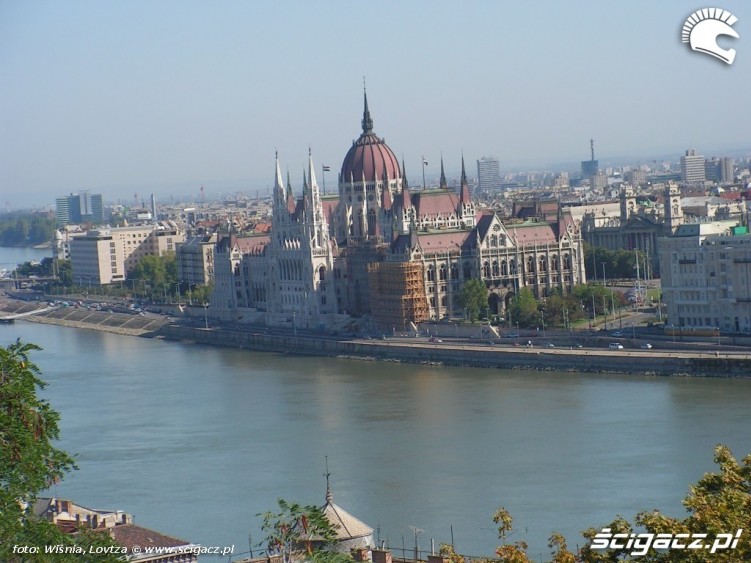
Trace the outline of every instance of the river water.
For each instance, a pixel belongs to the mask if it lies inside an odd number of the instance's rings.
[[[35,358],[49,386],[42,393],[62,415],[60,447],[77,454],[79,469],[50,492],[93,508],[120,509],[134,514],[138,524],[205,545],[236,545],[236,553],[247,550],[248,536],[260,539],[258,512],[275,509],[277,497],[307,504],[324,503],[324,456],[328,456],[334,502],[372,526],[395,548],[415,545],[409,525],[425,530],[418,538],[421,549],[449,540],[452,526],[458,551],[473,555],[491,555],[497,543],[491,516],[500,505],[511,511],[517,531],[508,539],[528,541],[534,559],[547,558],[546,539],[554,529],[567,535],[570,547],[583,543],[579,531],[608,523],[618,514],[631,519],[638,511],[655,508],[677,517],[685,514],[680,504],[690,485],[711,469],[714,444],[727,443],[740,458],[751,451],[751,427],[747,410],[751,400],[751,380],[714,380],[469,369],[284,356],[123,336],[22,322],[0,328],[0,343],[7,344],[18,337],[44,346]]]
[[[52,257],[52,251],[50,248],[42,249],[38,249],[31,247],[0,247],[0,269],[12,270],[18,264],[33,260],[40,261],[44,258],[48,257]]]

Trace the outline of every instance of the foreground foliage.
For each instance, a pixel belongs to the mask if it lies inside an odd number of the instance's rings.
[[[40,370],[30,359],[31,353],[40,349],[37,345],[18,342],[0,349],[0,561],[13,561],[19,557],[14,551],[14,546],[36,547],[43,555],[45,546],[81,546],[87,553],[90,546],[114,545],[108,535],[82,530],[74,536],[62,533],[56,526],[35,516],[32,511],[33,503],[42,491],[60,480],[68,472],[76,468],[72,456],[52,445],[59,436],[59,415],[47,401],[37,398],[37,388],[42,389],[46,384],[39,378]],[[77,556],[60,554],[54,556],[56,561],[79,561]]]
[[[305,506],[278,499],[279,512],[267,512],[256,515],[262,518],[261,530],[267,534],[260,544],[269,555],[281,555],[284,563],[289,563],[293,558],[298,559],[303,558],[319,563],[345,563],[353,561],[351,557],[344,554],[334,552],[330,548],[336,540],[336,532],[320,508],[312,505]]]

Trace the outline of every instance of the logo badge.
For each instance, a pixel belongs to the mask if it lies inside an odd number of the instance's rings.
[[[736,49],[723,49],[717,45],[717,37],[724,35],[739,38],[738,34],[731,26],[739,20],[728,11],[718,8],[706,8],[695,11],[687,18],[682,29],[682,42],[689,44],[692,50],[710,55],[732,65],[736,55]]]

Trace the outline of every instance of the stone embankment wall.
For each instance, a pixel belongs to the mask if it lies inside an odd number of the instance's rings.
[[[169,339],[213,345],[284,353],[406,362],[509,369],[525,369],[603,373],[623,373],[694,376],[731,377],[751,377],[751,359],[744,357],[715,356],[711,354],[694,354],[674,352],[586,350],[506,348],[488,346],[436,344],[405,339],[343,341],[332,339],[320,339],[303,336],[269,334],[262,332],[222,330],[165,324],[156,335]]]

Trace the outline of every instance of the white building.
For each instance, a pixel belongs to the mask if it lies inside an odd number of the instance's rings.
[[[125,280],[128,274],[145,255],[159,256],[171,251],[175,251],[176,244],[185,241],[185,233],[179,230],[176,224],[168,221],[154,225],[126,227],[92,230],[83,235],[73,237],[70,243],[70,256],[74,283],[81,285],[103,285]]]
[[[701,155],[697,155],[695,149],[686,150],[685,155],[680,157],[681,175],[681,179],[683,183],[694,184],[702,183],[706,180],[705,165],[705,157]]]
[[[661,268],[663,299],[667,306],[668,323],[676,326],[698,328],[719,328],[722,332],[751,333],[751,239],[746,227],[738,227],[735,221],[723,221],[686,224],[680,226],[673,236],[661,240]]]

